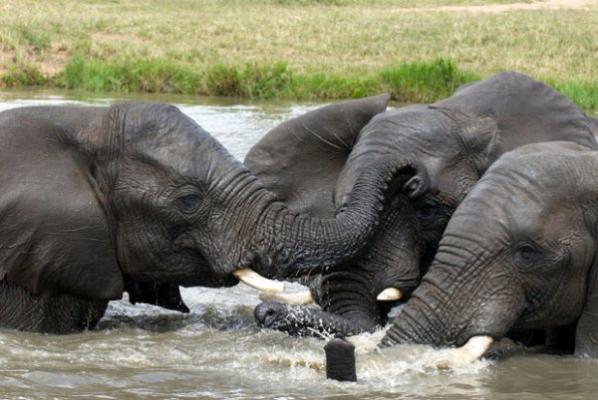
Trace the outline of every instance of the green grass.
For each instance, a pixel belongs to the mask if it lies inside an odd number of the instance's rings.
[[[93,91],[128,92],[153,92],[176,93],[192,93],[197,86],[199,78],[193,71],[167,60],[158,60],[128,59],[121,61],[108,62],[108,63],[93,59],[88,59],[76,54],[66,65],[63,72],[52,79],[52,83],[58,86],[73,89],[80,88]]]
[[[199,0],[7,0],[0,2],[0,86],[44,85],[97,91],[182,93],[272,99],[333,99],[357,97],[388,91],[397,100],[407,102],[427,102],[446,96],[461,84],[506,70],[516,70],[548,82],[586,109],[597,110],[598,65],[595,55],[598,51],[598,6],[594,5],[581,9],[540,9],[497,12],[473,12],[460,6],[513,4],[514,0]]]
[[[577,82],[575,81],[561,82],[549,80],[548,83],[556,89],[567,96],[574,102],[592,113],[598,113],[598,82]]]
[[[8,69],[0,81],[9,87],[26,86],[40,86],[46,84],[47,80],[42,73],[37,67],[30,65],[18,63],[9,65]]]
[[[450,95],[459,86],[480,76],[460,71],[451,60],[439,59],[428,62],[403,63],[396,67],[383,69],[364,76],[340,76],[322,73],[296,73],[283,63],[266,66],[247,64],[237,66],[218,64],[200,71],[162,59],[146,60],[127,59],[108,63],[103,63],[96,60],[87,60],[81,56],[75,56],[66,66],[62,74],[54,78],[52,84],[56,86],[74,89],[80,88],[92,91],[170,93],[244,97],[259,99],[285,98],[306,100],[340,98],[356,98],[383,92],[390,92],[394,100],[403,101],[427,102]]]

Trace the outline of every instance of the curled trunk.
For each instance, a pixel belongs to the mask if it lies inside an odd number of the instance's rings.
[[[278,253],[277,264],[284,275],[305,273],[315,269],[329,267],[345,261],[354,256],[373,235],[380,221],[380,215],[389,201],[397,187],[401,187],[411,175],[406,169],[411,169],[411,163],[401,164],[390,159],[377,170],[366,171],[358,178],[350,199],[342,211],[338,213],[334,219],[317,218],[288,211],[280,213],[275,222],[278,231],[274,239],[275,247],[288,250],[286,254]]]
[[[235,249],[223,251],[228,257],[231,269],[253,266],[266,276],[285,277],[316,272],[341,263],[356,255],[374,233],[379,223],[381,214],[397,190],[414,175],[417,168],[413,162],[399,162],[389,159],[377,169],[365,171],[358,177],[350,199],[334,218],[321,218],[291,210],[247,171],[241,171],[231,167],[226,177],[218,186],[226,196],[224,201],[229,214],[242,217],[241,224],[231,219],[223,226],[230,238],[229,242],[237,245]],[[249,210],[245,215],[239,210]]]

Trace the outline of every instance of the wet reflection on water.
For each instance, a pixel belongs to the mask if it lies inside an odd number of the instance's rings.
[[[354,339],[358,353],[358,383],[339,383],[325,380],[322,369],[324,341],[315,338],[295,339],[281,333],[257,330],[253,320],[253,308],[259,301],[255,290],[241,286],[224,290],[197,288],[183,289],[183,296],[192,313],[185,315],[146,305],[132,305],[124,301],[112,302],[97,331],[63,336],[44,335],[0,330],[0,398],[164,399],[170,398],[241,399],[354,399],[373,398],[428,399],[498,399],[593,398],[598,389],[598,362],[557,356],[522,354],[495,362],[483,361],[452,371],[442,372],[429,368],[431,361],[439,357],[440,352],[419,346],[403,346],[379,351],[374,348],[382,333],[362,335]],[[304,112],[312,107],[287,104],[237,104],[232,100],[160,96],[145,97],[141,100],[173,102],[222,142],[237,158],[242,159],[248,150],[267,130],[286,119]],[[56,104],[79,101],[107,104],[106,96],[91,98],[86,94],[34,92],[0,92],[0,109],[36,104]]]

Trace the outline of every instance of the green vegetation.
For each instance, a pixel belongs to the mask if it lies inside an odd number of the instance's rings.
[[[364,76],[342,76],[320,73],[295,73],[284,62],[268,66],[259,66],[251,64],[236,66],[217,64],[202,70],[195,70],[183,65],[178,65],[163,59],[145,60],[128,59],[104,64],[96,60],[86,60],[80,56],[74,56],[66,66],[64,72],[54,79],[52,83],[59,87],[80,88],[93,91],[177,93],[244,97],[265,99],[278,98],[287,98],[309,100],[325,98],[339,98],[362,97],[373,93],[390,92],[395,100],[406,101],[427,102],[450,94],[460,85],[480,77],[459,71],[451,61],[438,59],[428,63],[422,62],[404,63],[394,68],[386,68]]]
[[[541,3],[503,0],[371,0],[61,0],[3,0],[0,4],[0,86],[44,85],[97,91],[178,93],[259,98],[318,99],[358,97],[388,91],[397,100],[407,102],[428,102],[448,95],[459,85],[504,70],[517,70],[549,82],[587,110],[598,110],[598,65],[594,55],[598,53],[598,6],[590,5],[568,9],[542,9]]]

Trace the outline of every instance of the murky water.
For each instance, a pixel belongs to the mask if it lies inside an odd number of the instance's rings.
[[[358,352],[358,383],[339,383],[325,380],[322,368],[324,357],[322,340],[291,338],[283,333],[257,330],[252,317],[253,308],[259,301],[255,290],[240,286],[221,290],[201,288],[183,289],[183,297],[192,310],[189,316],[146,305],[132,305],[125,301],[112,302],[97,331],[63,336],[44,335],[0,330],[0,398],[43,399],[155,399],[178,398],[219,399],[367,399],[387,398],[410,399],[542,399],[550,398],[587,399],[598,397],[598,361],[543,355],[519,354],[497,361],[482,361],[450,371],[439,371],[430,367],[443,353],[419,346],[403,346],[376,352],[375,346],[382,333],[354,337]],[[174,103],[220,140],[237,157],[242,159],[250,147],[270,128],[285,119],[311,109],[310,105],[237,104],[231,101],[183,97],[143,96],[144,100],[156,100]],[[77,93],[13,92],[0,92],[0,110],[32,104],[57,104],[82,101],[105,104],[112,100]]]

